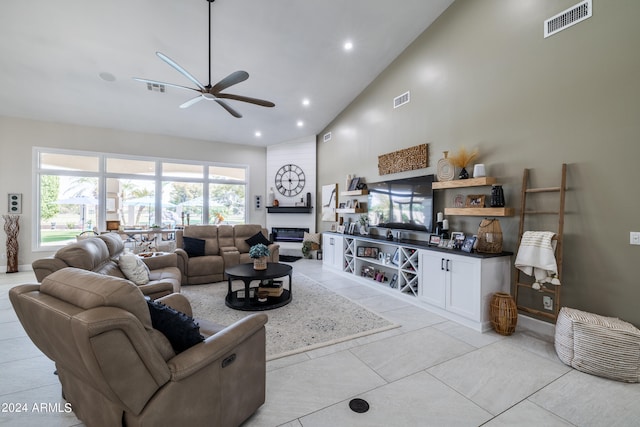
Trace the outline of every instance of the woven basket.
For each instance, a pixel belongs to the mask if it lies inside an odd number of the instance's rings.
[[[267,257],[262,257],[258,258],[255,258],[253,264],[253,268],[256,270],[263,270],[267,269]]]
[[[516,304],[510,294],[504,293],[494,293],[490,302],[490,319],[492,326],[497,333],[503,335],[510,335],[514,333],[517,323],[517,318],[518,314]]]
[[[477,252],[490,253],[502,253],[503,239],[502,232],[499,220],[495,219],[486,219],[486,218],[481,221],[478,233],[478,239]]]

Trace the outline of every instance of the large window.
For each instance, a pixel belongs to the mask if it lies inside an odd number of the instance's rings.
[[[108,220],[117,220],[124,229],[143,229],[154,226],[169,228],[189,224],[226,223],[246,223],[247,167],[223,165],[201,162],[177,162],[164,159],[140,158],[102,153],[90,153],[42,149],[34,149],[36,172],[38,216],[35,220],[37,232],[34,237],[35,248],[59,246],[75,240],[80,233],[87,231],[104,231]]]

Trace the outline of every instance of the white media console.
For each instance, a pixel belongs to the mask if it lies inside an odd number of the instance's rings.
[[[388,240],[382,237],[353,235],[325,232],[323,236],[323,267],[334,269],[364,284],[385,290],[444,317],[479,331],[483,332],[491,328],[489,313],[490,299],[495,292],[509,292],[511,279],[511,253],[491,254],[466,253],[461,251],[427,246],[425,242],[410,240]]]

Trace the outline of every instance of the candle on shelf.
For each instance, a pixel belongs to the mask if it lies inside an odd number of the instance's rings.
[[[449,228],[449,224],[447,219],[445,219],[442,221],[443,225],[442,226],[443,230],[448,230]]]
[[[438,212],[437,215],[437,222],[442,222],[443,220],[443,214],[442,212]]]

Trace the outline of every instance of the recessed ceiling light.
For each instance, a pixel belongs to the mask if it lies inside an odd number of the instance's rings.
[[[300,119],[297,123],[298,128],[299,127],[303,127],[304,126],[304,122],[301,120]]]
[[[302,101],[302,105],[305,106],[309,106],[310,104],[310,100],[308,98],[304,98]]]
[[[116,80],[116,77],[112,74],[108,72],[101,72],[100,74],[99,72],[99,77],[103,80],[108,82],[112,82]]]
[[[263,134],[259,131],[256,131],[255,134],[256,137],[261,137],[262,135]]]
[[[353,43],[350,41],[346,41],[343,46],[344,48],[344,50],[349,51],[353,49]]]

